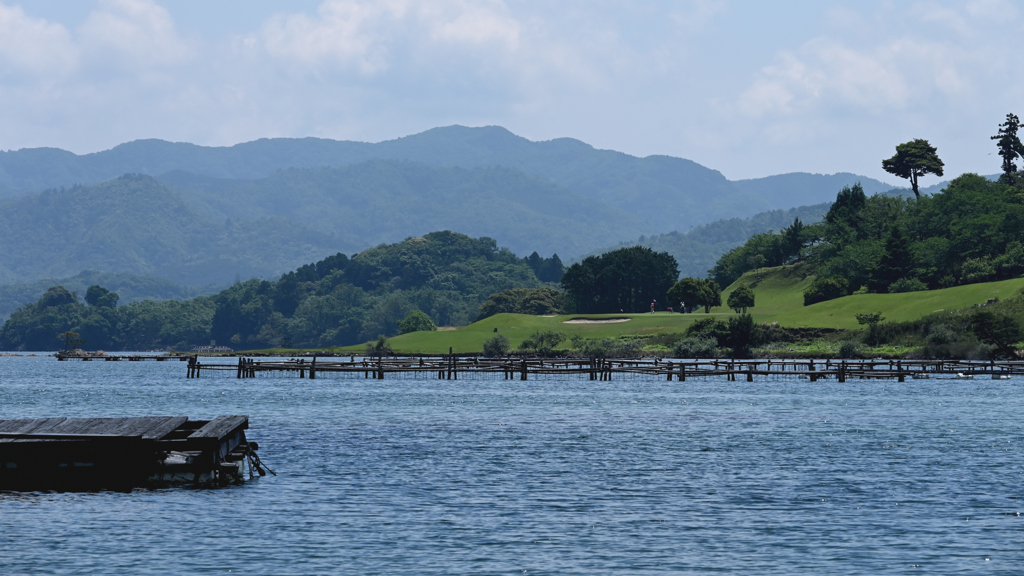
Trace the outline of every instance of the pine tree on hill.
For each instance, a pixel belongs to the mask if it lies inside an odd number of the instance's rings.
[[[891,284],[908,275],[913,267],[913,258],[908,241],[897,226],[893,226],[885,245],[885,249],[878,263],[871,271],[868,287],[872,292],[885,293]]]

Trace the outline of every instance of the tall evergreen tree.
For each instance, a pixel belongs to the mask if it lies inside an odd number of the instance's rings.
[[[892,283],[908,275],[913,267],[913,258],[908,240],[903,234],[898,226],[894,226],[891,230],[886,242],[884,251],[878,263],[871,271],[868,286],[871,291],[885,293]]]
[[[783,257],[783,261],[786,262],[799,259],[800,253],[803,246],[803,239],[802,234],[805,227],[799,218],[795,218],[793,224],[782,231],[783,240],[782,245]]]
[[[1002,164],[1003,178],[1008,184],[1013,185],[1017,167],[1015,163],[1016,158],[1024,155],[1024,146],[1017,135],[1020,124],[1019,118],[1012,113],[1008,113],[1005,122],[999,125],[999,132],[990,139],[998,141],[999,156],[1002,157]]]

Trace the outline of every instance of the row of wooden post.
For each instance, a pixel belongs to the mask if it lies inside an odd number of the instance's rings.
[[[823,377],[834,375],[839,382],[846,382],[852,367],[854,376],[872,377],[871,370],[864,370],[859,363],[848,364],[844,359],[835,363],[828,359],[823,366],[823,371],[818,371],[814,360],[809,360],[805,363],[791,364],[795,370],[798,364],[806,366],[807,372],[796,370],[796,374],[805,374],[813,383]],[[728,380],[735,381],[738,374],[745,374],[747,382],[753,382],[755,374],[771,374],[771,360],[767,361],[768,367],[766,372],[759,372],[756,365],[747,363],[744,371],[742,361],[738,372],[735,360],[715,360],[711,362],[713,373],[725,372]],[[616,361],[607,359],[596,358],[577,362],[579,372],[587,371],[590,380],[611,381]],[[541,359],[539,365],[533,365],[526,359],[516,360],[510,358],[500,364],[505,380],[514,379],[517,372],[520,380],[527,381],[530,369],[535,366],[541,374],[547,369],[546,361]],[[235,375],[238,379],[255,377],[257,370],[281,370],[280,366],[264,368],[254,359],[239,357]],[[437,369],[439,379],[458,379],[459,360],[451,348]],[[195,355],[188,357],[187,378],[198,378],[203,369],[228,370],[230,365],[211,364],[203,365]],[[376,362],[364,359],[362,369],[366,378],[384,379],[386,368],[382,358],[377,358]],[[318,371],[317,358],[313,357],[312,361],[299,360],[284,369],[296,370],[301,378],[305,378],[307,370],[311,379],[315,379]],[[669,361],[660,365],[668,368],[662,372],[670,382],[674,377],[681,382],[687,379],[687,364]],[[906,375],[913,373],[903,369],[901,360],[890,360],[888,372],[904,383]],[[428,369],[421,357],[417,366],[420,371]],[[970,365],[963,370],[968,373],[975,373],[975,365]],[[328,362],[320,371],[331,370],[332,363]],[[994,362],[990,362],[990,370],[995,373]],[[701,371],[697,370],[689,375],[702,375]],[[942,368],[940,361],[935,366],[936,371]],[[620,361],[620,368],[625,367],[627,361]],[[559,364],[551,364],[552,369],[558,368]],[[783,371],[788,362],[782,361]],[[474,359],[473,363],[479,367],[479,361]],[[571,366],[563,365],[568,372]],[[401,371],[403,367],[399,366],[395,370]],[[653,364],[658,367],[657,359]],[[471,372],[475,367],[469,366]]]

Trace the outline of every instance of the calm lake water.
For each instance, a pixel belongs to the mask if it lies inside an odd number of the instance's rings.
[[[84,363],[25,358],[0,358],[0,417],[182,415],[196,418],[247,413],[264,462],[278,473],[237,487],[78,494],[0,494],[0,571],[4,574],[603,574],[908,574],[1020,574],[1024,553],[1024,499],[1021,421],[1024,410],[1024,380],[808,382],[794,379],[761,382],[539,379],[529,381],[405,379],[383,380],[278,377],[186,379],[184,362]]]

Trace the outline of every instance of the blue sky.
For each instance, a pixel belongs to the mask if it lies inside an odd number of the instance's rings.
[[[305,136],[378,142],[445,125],[501,125],[533,141],[567,136],[634,155],[664,154],[693,159],[736,180],[794,171],[829,173],[846,170],[897,183],[879,167],[897,143],[914,138],[929,138],[947,164],[947,175],[999,172],[999,160],[989,139],[1008,111],[1024,115],[1024,76],[1018,72],[1024,45],[1024,4],[995,0],[956,2],[567,1],[351,0],[272,2],[260,0],[174,1],[133,0],[0,2],[0,150],[51,145],[84,154],[145,137],[223,146],[262,137]]]

